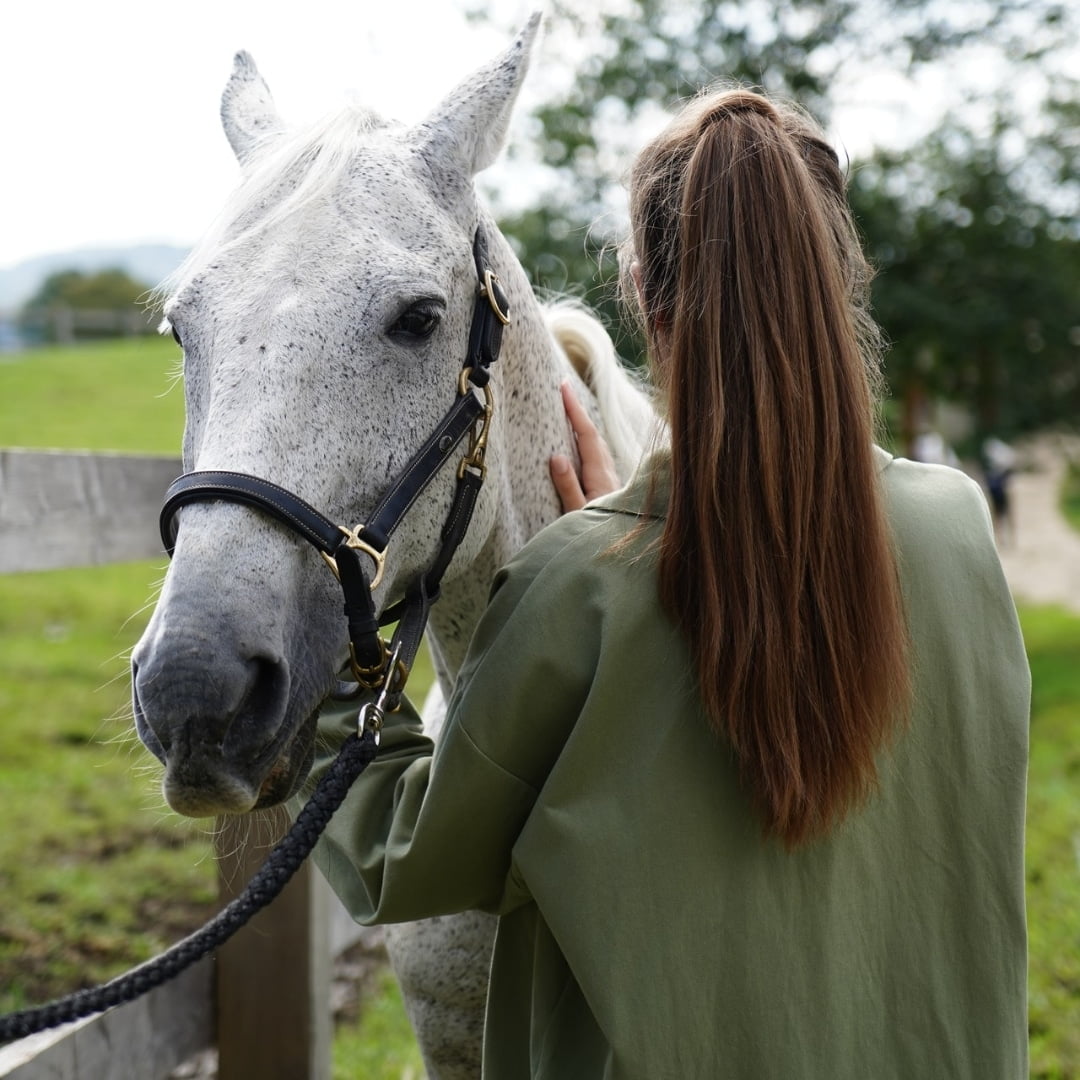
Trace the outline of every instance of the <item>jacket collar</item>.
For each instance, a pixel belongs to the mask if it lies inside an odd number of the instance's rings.
[[[663,448],[652,452],[643,457],[627,484],[623,488],[590,502],[588,507],[608,511],[628,514],[633,516],[661,520],[665,515],[670,498],[671,484],[671,465],[670,450]]]
[[[621,489],[590,502],[588,507],[661,521],[665,517],[671,490],[671,462],[670,451],[666,448],[653,451],[644,457],[626,485]],[[875,444],[873,449],[879,475],[895,460],[891,454]]]

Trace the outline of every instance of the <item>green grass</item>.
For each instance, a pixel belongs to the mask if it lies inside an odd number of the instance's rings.
[[[0,447],[23,447],[108,450],[179,455],[184,406],[182,389],[176,378],[181,353],[173,341],[154,336],[36,350],[0,357]]]
[[[389,969],[384,966],[366,989],[357,1019],[339,1024],[334,1041],[332,1059],[332,1080],[420,1080],[424,1077],[423,1063],[404,1009],[399,988]]]
[[[0,1007],[6,1009],[85,985],[149,957],[210,912],[216,900],[216,882],[207,828],[170,814],[161,801],[149,755],[138,744],[131,729],[126,654],[140,633],[146,615],[129,618],[145,601],[161,566],[142,564],[0,577],[0,772],[4,825],[0,836]]]
[[[1022,620],[1033,677],[1033,694],[1027,840],[1027,887],[1030,960],[1029,970],[1031,1077],[1057,1080],[1080,1077],[1080,776],[1080,618],[1051,608],[1024,610]]]
[[[147,602],[164,564],[139,564],[0,577],[0,782],[4,819],[0,841],[0,1007],[6,1009],[86,985],[152,955],[210,913],[216,901],[216,880],[207,828],[170,814],[158,793],[152,760],[136,741],[131,727],[126,656],[145,624]],[[179,352],[170,340],[139,338],[67,348],[50,348],[4,357],[0,365],[0,446],[178,453],[183,423],[183,392],[170,385]]]

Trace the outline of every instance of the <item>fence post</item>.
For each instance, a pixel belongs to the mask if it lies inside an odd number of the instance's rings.
[[[74,325],[74,312],[69,306],[59,305],[50,309],[49,316],[53,324],[53,331],[56,342],[60,344],[71,344],[75,342]]]
[[[217,951],[217,987],[219,1080],[329,1080],[331,1039],[329,913],[327,888],[310,860],[306,861],[278,898]],[[237,895],[264,860],[267,851],[287,828],[287,816],[280,807],[260,815],[257,823],[247,818],[221,818],[216,840],[221,898],[224,904]]]

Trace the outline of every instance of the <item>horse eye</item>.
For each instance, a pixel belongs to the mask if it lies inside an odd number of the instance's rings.
[[[390,336],[409,341],[419,341],[428,338],[436,329],[442,314],[440,305],[429,300],[412,304],[398,317],[389,330]]]

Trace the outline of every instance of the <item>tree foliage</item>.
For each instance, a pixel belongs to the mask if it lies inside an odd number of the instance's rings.
[[[800,101],[824,121],[855,72],[886,70],[915,76],[934,67],[944,72],[956,105],[933,136],[905,153],[880,150],[865,164],[853,163],[853,198],[871,254],[881,269],[874,289],[877,314],[893,344],[887,373],[897,393],[952,395],[974,405],[981,426],[1008,432],[1080,414],[1077,387],[1080,269],[1077,265],[1080,161],[1080,97],[1060,59],[1080,30],[1080,9],[1051,0],[770,0],[625,0],[598,13],[587,0],[557,0],[550,19],[541,75],[550,86],[533,119],[532,150],[545,180],[526,209],[504,209],[501,221],[538,286],[579,292],[617,327],[614,244],[624,227],[616,185],[646,131],[655,129],[670,106],[720,78],[749,83]],[[999,91],[964,85],[961,72],[999,70]],[[624,334],[619,347],[633,358],[641,345]]]
[[[908,402],[927,395],[969,404],[978,434],[1016,432],[1080,417],[1080,241],[1075,222],[1057,215],[1020,184],[1015,169],[1006,159],[999,131],[983,140],[947,125],[921,146],[904,155],[881,152],[857,170],[850,197],[865,234],[869,253],[880,271],[874,293],[876,314],[892,340],[887,369],[893,391]]]
[[[148,292],[149,286],[132,278],[126,271],[118,268],[111,268],[93,272],[86,272],[75,269],[63,270],[50,274],[31,298],[24,304],[25,309],[37,309],[60,305],[86,310],[105,310],[129,306],[137,303],[140,297]]]
[[[150,321],[140,313],[140,299],[148,294],[150,287],[118,267],[91,272],[69,269],[51,273],[20,310],[18,320],[20,327],[34,335],[53,340],[66,338],[76,332],[81,337],[115,336],[124,333],[153,331]]]

